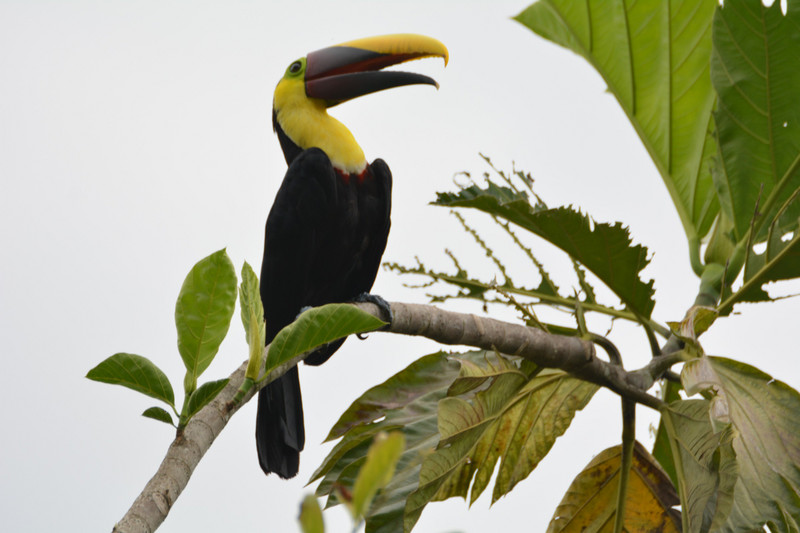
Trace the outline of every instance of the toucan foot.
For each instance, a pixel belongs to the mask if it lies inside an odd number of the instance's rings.
[[[390,304],[382,297],[378,295],[363,292],[352,301],[357,302],[372,303],[381,310],[382,318],[390,324],[393,320],[393,315]]]

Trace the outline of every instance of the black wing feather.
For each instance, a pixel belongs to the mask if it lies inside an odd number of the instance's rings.
[[[261,295],[265,313],[267,344],[284,327],[293,321],[303,307],[349,301],[370,289],[377,273],[389,231],[391,175],[383,160],[377,160],[369,167],[366,176],[343,176],[336,171],[324,151],[312,147],[294,158],[279,190],[266,224],[264,256],[261,275]],[[294,476],[298,471],[299,453],[304,444],[304,428],[300,388],[297,369],[295,368],[260,391],[256,433],[260,465],[266,473],[275,472],[285,478]],[[342,339],[319,349],[305,360],[310,364],[322,364],[344,343]]]

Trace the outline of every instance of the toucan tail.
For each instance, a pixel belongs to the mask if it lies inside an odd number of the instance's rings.
[[[256,427],[256,442],[260,466],[265,473],[275,473],[283,479],[293,478],[299,471],[299,453],[303,448],[305,439],[301,392],[297,367],[293,367],[285,374],[262,389],[259,393]]]

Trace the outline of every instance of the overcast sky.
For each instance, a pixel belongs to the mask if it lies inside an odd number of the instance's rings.
[[[411,264],[415,255],[434,267],[450,267],[442,250],[449,247],[478,274],[490,277],[490,268],[445,209],[428,205],[437,191],[452,190],[456,171],[486,171],[480,151],[508,170],[513,164],[534,174],[537,190],[551,205],[574,204],[601,221],[623,220],[654,257],[645,275],[656,279],[656,320],[679,320],[692,301],[698,284],[689,267],[683,231],[657,172],[604,83],[582,59],[543,40],[509,18],[526,7],[526,1],[175,2],[0,1],[0,243],[0,337],[2,341],[2,440],[0,458],[0,515],[6,531],[109,531],[153,474],[175,432],[138,414],[155,402],[129,390],[87,381],[86,371],[120,350],[147,356],[164,369],[178,390],[184,376],[173,323],[174,302],[185,274],[197,260],[225,246],[238,271],[245,260],[260,269],[264,221],[286,167],[270,122],[272,91],[289,63],[310,51],[359,37],[398,32],[424,33],[448,45],[452,61],[425,60],[403,67],[435,77],[442,89],[423,86],[395,89],[344,104],[333,111],[351,130],[369,158],[384,157],[394,174],[393,227],[384,259]],[[340,413],[362,392],[436,347],[432,342],[374,334],[363,342],[351,339],[325,367],[301,369],[308,438],[298,478],[289,482],[261,474],[254,449],[255,402],[239,411],[208,453],[162,527],[161,531],[298,531],[296,516],[307,479],[331,447],[319,444]],[[461,499],[429,505],[415,531],[430,533],[516,530],[543,531],[571,480],[596,453],[619,442],[618,398],[600,392],[533,474],[490,510],[488,492],[468,511]],[[797,388],[796,299],[741,308],[742,316],[725,319],[703,338],[707,352],[745,360]],[[203,379],[225,378],[247,355],[238,311],[227,340]],[[613,337],[631,369],[647,362],[647,348],[640,331],[615,325]],[[374,289],[389,300],[426,301],[423,292],[407,289],[395,273],[381,271]],[[349,520],[342,509],[325,513],[330,532],[348,531]],[[650,447],[652,413],[640,407],[639,439]],[[536,280],[522,262],[510,262],[521,280]],[[451,309],[480,312],[473,304],[453,301]],[[572,283],[568,268],[555,273],[563,286]]]

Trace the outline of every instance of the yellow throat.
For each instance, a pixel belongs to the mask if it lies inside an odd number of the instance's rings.
[[[284,78],[278,83],[274,95],[274,108],[278,123],[286,135],[302,150],[317,147],[321,149],[328,155],[334,167],[347,173],[360,174],[366,167],[367,163],[363,152],[350,131],[339,121],[328,115],[324,101],[307,97],[302,79],[290,79]]]

